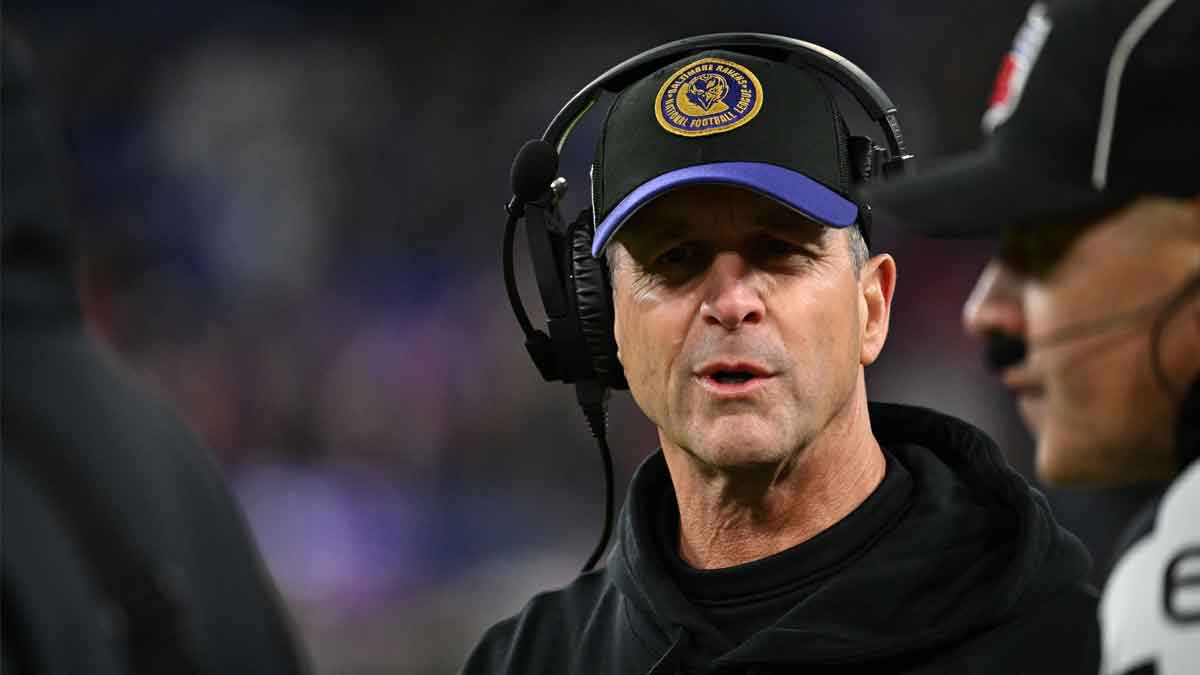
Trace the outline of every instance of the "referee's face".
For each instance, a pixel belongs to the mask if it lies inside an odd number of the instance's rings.
[[[647,206],[619,232],[613,259],[614,329],[621,360],[635,400],[657,427],[665,451],[676,447],[712,468],[775,464],[787,459],[821,435],[838,416],[846,413],[855,390],[862,387],[861,368],[876,357],[886,335],[887,307],[864,297],[863,286],[873,284],[881,264],[894,275],[891,259],[881,255],[868,262],[859,278],[845,231],[826,228],[757,193],[727,186],[701,185],[675,190]],[[886,279],[888,301],[893,276]]]
[[[1175,393],[1184,390],[1200,369],[1200,299],[1164,315],[1170,299],[1200,270],[1200,201],[1145,199],[1096,222],[1084,224],[1074,236],[1055,237],[1053,224],[1022,236],[1029,241],[1017,246],[1006,244],[1005,254],[986,267],[964,309],[965,328],[976,337],[998,332],[1023,338],[1028,346],[1027,357],[1000,373],[1005,384],[1015,393],[1022,418],[1037,439],[1037,470],[1043,480],[1057,485],[1106,486],[1166,479],[1175,471],[1174,431],[1177,402],[1152,371],[1152,358],[1159,359]],[[1161,338],[1154,340],[1155,321],[1165,321]]]

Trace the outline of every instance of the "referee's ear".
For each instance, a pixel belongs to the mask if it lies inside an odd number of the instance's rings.
[[[889,326],[890,310],[895,287],[897,271],[894,259],[889,254],[880,254],[871,258],[863,265],[859,277],[860,365],[867,366],[874,362],[878,357],[886,340]]]

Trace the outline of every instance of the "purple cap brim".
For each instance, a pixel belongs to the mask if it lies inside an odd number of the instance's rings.
[[[674,189],[694,184],[717,183],[743,187],[765,195],[827,226],[841,228],[852,225],[858,218],[858,206],[852,201],[805,175],[776,165],[756,162],[720,162],[687,167],[662,174],[639,186],[617,204],[597,227],[592,246],[593,257],[599,257],[612,237],[627,220],[653,199]]]

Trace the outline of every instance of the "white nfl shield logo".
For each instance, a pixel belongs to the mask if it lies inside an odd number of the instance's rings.
[[[1029,75],[1053,25],[1043,3],[1036,3],[1031,6],[1024,23],[1017,34],[1012,48],[1005,57],[1000,68],[989,104],[982,121],[983,132],[990,134],[1014,113]]]

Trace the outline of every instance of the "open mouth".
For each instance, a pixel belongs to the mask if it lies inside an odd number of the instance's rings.
[[[700,380],[708,391],[721,395],[740,395],[749,393],[765,383],[772,377],[771,373],[754,364],[748,363],[727,362],[710,365],[700,370],[697,375]]]
[[[747,371],[731,370],[718,370],[708,376],[719,384],[740,384],[746,382],[757,376],[752,373]]]

